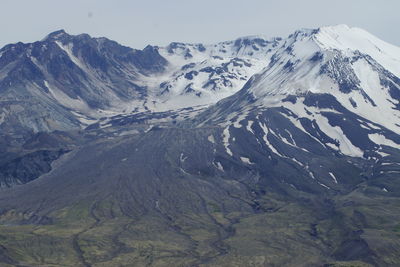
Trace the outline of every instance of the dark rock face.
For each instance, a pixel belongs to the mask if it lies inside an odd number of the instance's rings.
[[[189,72],[185,74],[185,78],[189,80],[192,80],[194,76],[198,75],[198,72],[196,71],[193,71]]]
[[[344,112],[345,108],[341,105],[333,95],[327,94],[308,94],[305,96],[304,103],[305,105],[311,107],[311,106],[323,109],[325,108],[335,110],[340,112]]]
[[[323,53],[319,52],[316,52],[310,59],[310,61],[315,62],[321,61],[323,58]]]
[[[146,74],[161,72],[162,72],[167,64],[167,62],[158,52],[157,48],[152,46],[147,46],[147,47],[142,50],[143,51],[137,50],[135,51],[132,56],[128,56],[131,61],[139,70],[144,70],[142,71]]]
[[[350,59],[345,57],[338,51],[334,53],[334,57],[322,66],[320,70],[321,74],[326,74],[338,83],[340,91],[344,93],[349,93],[353,90],[361,90],[360,85],[360,81],[356,75],[353,70],[349,65]]]
[[[236,40],[234,44],[238,49],[238,50],[244,47],[249,46],[253,47],[253,49],[258,50],[257,46],[256,45],[263,47],[266,47],[269,43],[269,42],[263,39],[259,38],[251,38],[253,39],[247,38],[240,38]]]
[[[53,151],[43,150],[45,151],[36,151],[13,159],[6,162],[2,162],[0,166],[0,181],[1,187],[9,187],[20,184],[24,184],[29,182],[50,171],[52,162],[68,151],[63,150]]]

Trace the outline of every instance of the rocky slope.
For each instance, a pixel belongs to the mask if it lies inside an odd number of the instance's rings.
[[[140,106],[134,113],[123,113],[101,119],[81,131],[41,133],[31,136],[20,150],[10,149],[1,158],[6,181],[0,195],[0,261],[6,266],[30,265],[37,266],[353,266],[395,266],[399,264],[400,173],[399,98],[399,48],[386,44],[362,30],[341,25],[313,30],[299,30],[285,39],[245,38],[212,46],[176,44],[154,50],[167,62],[156,74],[142,73],[141,86],[147,83],[148,97],[157,97],[157,101],[142,111]],[[229,96],[207,108],[195,107],[176,109],[175,100],[191,99],[193,105],[208,103],[207,94],[218,100],[218,91]],[[22,176],[11,178],[14,169],[22,170]],[[191,83],[194,90],[185,91],[186,86]],[[212,87],[204,86],[214,79]],[[150,111],[158,106],[159,112]]]

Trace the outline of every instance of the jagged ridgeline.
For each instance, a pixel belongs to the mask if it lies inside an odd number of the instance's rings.
[[[85,34],[73,36],[61,31],[54,32],[41,41],[30,44],[12,44],[0,49],[0,266],[400,266],[400,48],[389,44],[361,29],[340,25],[312,30],[299,30],[285,38],[246,37],[215,44],[172,43],[166,47],[149,46],[141,50],[130,49],[105,38],[92,38]]]

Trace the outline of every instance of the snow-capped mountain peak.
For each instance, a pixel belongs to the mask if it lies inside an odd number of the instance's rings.
[[[380,149],[384,145],[394,148],[400,148],[400,140],[397,134],[400,130],[400,79],[396,72],[400,65],[394,64],[399,57],[399,48],[386,43],[360,29],[341,25],[332,27],[324,27],[314,30],[303,30],[297,31],[282,41],[282,45],[275,50],[268,65],[260,72],[254,75],[238,93],[218,103],[211,111],[199,116],[201,123],[218,122],[226,128],[226,137],[230,128],[238,128],[263,120],[264,124],[261,127],[267,136],[279,137],[276,133],[283,129],[275,124],[279,121],[304,132],[328,148],[332,148],[345,155],[356,157],[365,157],[373,152],[384,156]],[[285,154],[280,152],[277,146],[270,149],[281,157]],[[265,136],[264,141],[269,139]]]
[[[274,95],[303,94],[308,92],[319,93],[336,88],[343,93],[348,93],[353,89],[359,89],[360,78],[356,69],[360,64],[373,65],[374,69],[385,69],[385,76],[399,76],[400,70],[400,48],[389,44],[358,28],[351,28],[346,25],[340,25],[329,27],[323,27],[313,30],[303,30],[297,31],[286,39],[281,47],[272,55],[270,63],[262,72],[258,73],[252,88],[257,99],[264,95]]]
[[[44,37],[41,41],[57,40],[58,39],[64,36],[69,36],[64,29],[60,29],[60,30],[55,31],[51,33]]]
[[[380,64],[394,74],[400,77],[400,48],[383,41],[366,31],[360,28],[352,27],[345,25],[337,25],[339,26],[321,27],[313,37],[316,43],[323,49],[335,49],[344,52],[351,52],[358,51],[363,54],[369,55]]]

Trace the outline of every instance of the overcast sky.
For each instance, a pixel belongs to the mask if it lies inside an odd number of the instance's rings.
[[[134,48],[143,48],[146,44],[165,45],[173,41],[210,43],[218,41],[228,40],[247,35],[286,36],[295,30],[301,28],[314,28],[326,25],[346,24],[363,28],[388,42],[400,46],[400,0],[141,0],[64,0],[1,0],[0,26],[1,30],[0,41],[0,48],[6,44],[20,41],[31,42],[41,39],[50,32],[60,29],[64,29],[71,34],[87,33],[97,37],[104,36]]]

